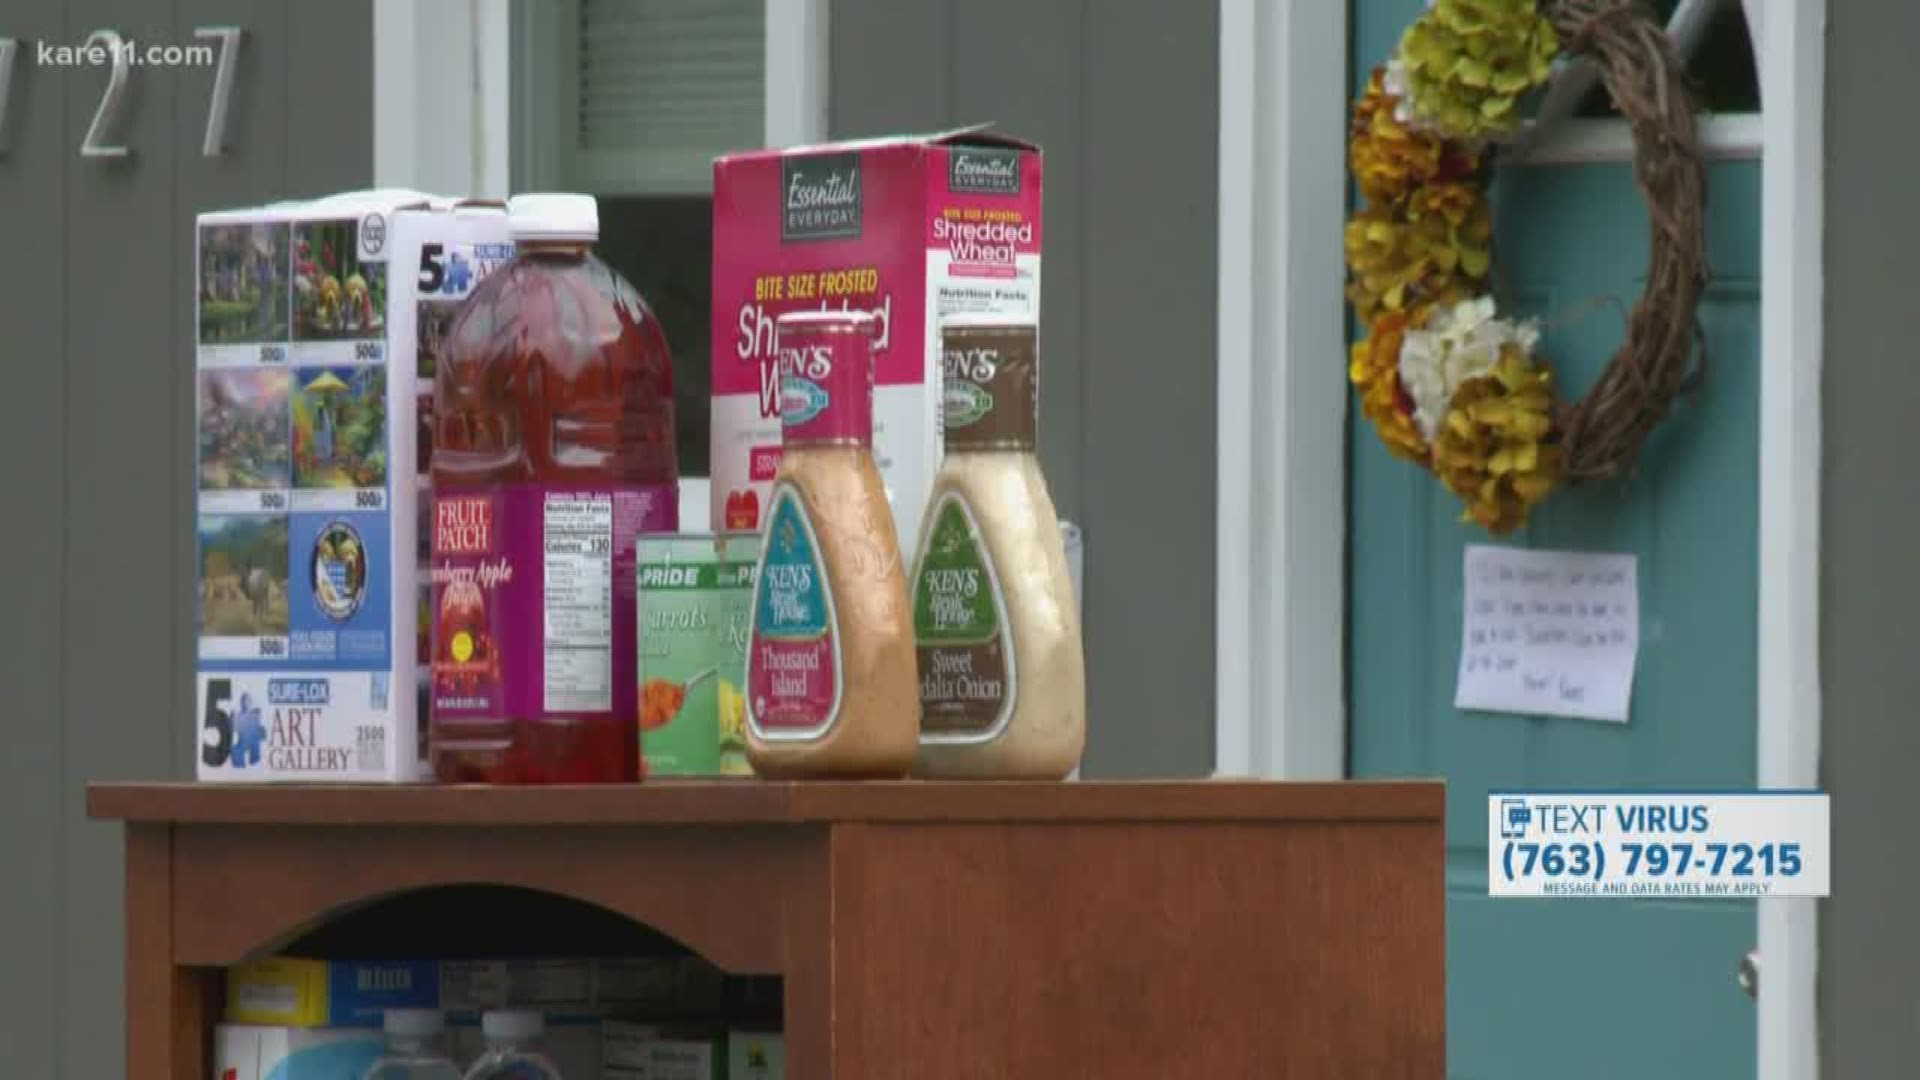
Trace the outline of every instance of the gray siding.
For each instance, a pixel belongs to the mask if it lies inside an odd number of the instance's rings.
[[[1217,13],[1213,5],[1185,5],[1177,18],[1151,0],[835,0],[831,22],[830,126],[834,138],[930,130],[990,120],[1043,146],[1046,171],[1042,319],[1042,458],[1061,514],[1086,528],[1085,602],[1090,728],[1086,773],[1093,776],[1206,774],[1213,764],[1216,200],[1217,186]]]
[[[1823,379],[1822,629],[1823,781],[1832,793],[1833,897],[1822,905],[1819,1003],[1823,1076],[1841,1078],[1913,1075],[1913,1034],[1920,1024],[1920,930],[1915,930],[1913,894],[1920,886],[1920,852],[1907,829],[1920,750],[1911,672],[1920,644],[1912,616],[1920,607],[1920,579],[1912,556],[1920,525],[1920,476],[1912,467],[1913,408],[1920,402],[1920,373],[1911,347],[1911,253],[1920,247],[1920,224],[1910,211],[1912,178],[1920,165],[1920,146],[1889,133],[1884,113],[1889,72],[1905,70],[1920,29],[1920,5],[1830,2],[1827,52],[1825,353]]]
[[[313,5],[294,0],[14,0],[0,19],[0,34],[21,38],[10,152],[0,159],[0,228],[9,257],[0,261],[0,322],[12,409],[0,430],[7,499],[0,563],[9,569],[9,602],[0,606],[0,683],[8,690],[8,750],[0,756],[0,851],[10,870],[0,903],[0,1049],[17,1075],[84,1080],[123,1074],[119,1010],[123,940],[119,829],[85,821],[82,788],[89,779],[190,776],[193,553],[192,218],[201,210],[365,186],[371,177],[371,0]],[[34,41],[76,44],[102,26],[142,44],[192,44],[195,26],[245,28],[229,130],[230,154],[214,160],[199,156],[214,69],[138,67],[131,72],[124,139],[134,156],[118,163],[80,159],[77,150],[106,80],[104,69],[36,67]]]
[[[62,666],[64,549],[67,490],[63,471],[65,386],[66,173],[75,163],[64,129],[68,74],[38,70],[27,52],[34,37],[64,40],[63,12],[57,4],[39,3],[10,14],[1,32],[20,39],[10,105],[8,150],[0,159],[0,228],[7,247],[0,268],[0,368],[8,372],[7,395],[13,405],[0,428],[0,469],[5,469],[5,527],[0,529],[0,566],[7,567],[12,596],[0,612],[0,686],[6,687],[6,752],[0,752],[0,852],[8,862],[7,884],[0,888],[0,955],[9,959],[0,979],[0,1041],[10,1065],[24,1076],[55,1076],[58,1053],[61,863]]]

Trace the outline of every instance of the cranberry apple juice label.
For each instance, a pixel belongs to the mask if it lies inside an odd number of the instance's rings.
[[[1037,320],[1041,245],[1041,162],[1039,152],[1014,146],[976,146],[936,137],[742,154],[716,162],[712,348],[712,528],[718,532],[761,531],[781,453],[782,380],[774,325],[777,315],[796,310],[859,310],[874,314],[873,448],[903,545],[915,538],[940,454],[939,319],[953,312],[993,313],[1014,320]]]
[[[838,717],[842,684],[835,606],[811,522],[797,490],[784,484],[776,487],[753,604],[753,630],[748,644],[746,720],[753,733],[764,739],[812,739],[826,735]]]
[[[431,707],[436,723],[559,715],[636,717],[638,692],[632,680],[616,678],[614,658],[636,655],[634,542],[638,533],[674,530],[676,493],[669,485],[581,489],[522,484],[438,494],[433,515],[432,601],[435,621]]]

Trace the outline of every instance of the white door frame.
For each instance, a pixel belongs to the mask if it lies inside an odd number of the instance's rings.
[[[1216,773],[1303,779],[1339,778],[1346,766],[1344,690],[1346,382],[1342,234],[1346,205],[1344,111],[1331,105],[1347,97],[1346,5],[1325,0],[1220,0],[1220,76],[1216,587]]]
[[[407,189],[453,197],[503,198],[509,193],[510,133],[510,5],[507,0],[413,0],[373,4],[373,187]]]
[[[1346,353],[1340,230],[1347,208],[1344,124],[1327,102],[1348,97],[1346,5],[1316,0],[1220,0],[1220,84],[1216,661],[1216,773],[1319,780],[1345,775]],[[1824,50],[1827,0],[1742,0],[1755,34],[1761,82],[1762,254],[1759,506],[1757,781],[1760,787],[1811,788],[1819,785],[1818,594],[1821,424]],[[1817,908],[1812,900],[1761,900],[1756,935],[1763,968],[1756,1022],[1759,1080],[1813,1080],[1818,1071],[1816,1002]],[[1750,151],[1751,126],[1732,128],[1719,153]]]

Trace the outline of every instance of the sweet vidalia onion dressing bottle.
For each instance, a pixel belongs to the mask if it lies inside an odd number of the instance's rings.
[[[873,317],[863,313],[815,311],[782,314],[775,324],[784,449],[769,501],[753,603],[753,623],[748,649],[746,720],[748,756],[757,774],[774,777],[872,777],[905,775],[914,758],[918,713],[913,646],[904,570],[884,486],[872,455]]]
[[[658,322],[632,286],[590,252],[598,233],[597,206],[591,195],[541,194],[515,197],[508,211],[517,256],[479,285],[457,313],[435,376],[434,435],[432,758],[441,781],[508,783],[615,782],[638,779],[634,537],[677,528],[677,487],[670,354]]]
[[[911,597],[918,656],[921,732],[916,774],[932,777],[1061,779],[1078,767],[1085,740],[1084,662],[1078,614],[1058,519],[1035,453],[1037,421],[1037,328],[993,317],[956,315],[942,322],[945,456],[921,523]]]

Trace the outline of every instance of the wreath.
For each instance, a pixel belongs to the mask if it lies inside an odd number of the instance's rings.
[[[1615,477],[1632,468],[1645,441],[1679,395],[1697,384],[1705,365],[1696,309],[1707,280],[1703,228],[1705,169],[1680,71],[1662,26],[1634,0],[1430,0],[1428,10],[1406,29],[1388,65],[1375,71],[1352,113],[1348,163],[1362,198],[1344,233],[1349,301],[1366,334],[1351,346],[1349,373],[1365,415],[1392,454],[1424,466],[1466,503],[1463,517],[1499,536],[1525,524],[1531,509],[1559,486]],[[1536,323],[1504,317],[1491,294],[1492,225],[1488,195],[1492,166],[1519,125],[1521,101],[1546,83],[1560,56],[1589,58],[1632,131],[1635,179],[1650,212],[1652,235],[1645,289],[1628,316],[1625,337],[1591,390],[1575,401],[1558,400]]]

